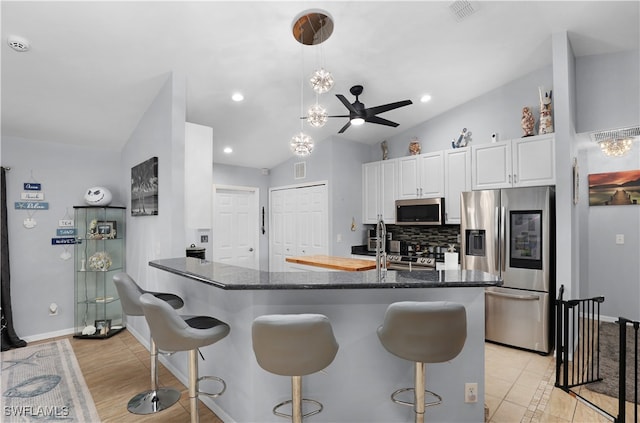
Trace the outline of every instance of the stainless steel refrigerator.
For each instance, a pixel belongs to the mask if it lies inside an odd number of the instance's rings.
[[[553,348],[553,306],[555,294],[555,198],[553,187],[532,187],[466,192],[462,192],[461,213],[461,263],[463,269],[482,270],[501,277],[504,282],[502,287],[487,288],[485,292],[485,339],[507,345],[549,354]]]

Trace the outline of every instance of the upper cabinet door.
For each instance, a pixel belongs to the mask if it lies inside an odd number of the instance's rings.
[[[554,185],[556,182],[555,163],[555,139],[553,134],[549,134],[512,140],[513,178],[513,187],[520,187]]]
[[[444,197],[444,155],[442,150],[438,152],[423,154],[418,156],[419,164],[418,168],[420,176],[419,183],[419,196],[427,198],[440,197]]]
[[[473,190],[508,188],[512,186],[511,155],[511,143],[508,139],[507,141],[487,144],[475,145],[472,146],[472,178]]]
[[[418,160],[418,156],[406,156],[398,159],[398,199],[411,199],[419,197],[419,172],[418,168],[419,164]]]
[[[362,164],[363,192],[362,204],[363,210],[363,214],[362,216],[363,224],[373,224],[377,222],[377,215],[379,214],[380,192],[380,176],[381,170],[379,162],[374,162],[370,163]]]
[[[379,210],[383,217],[383,221],[388,224],[394,224],[396,219],[395,214],[396,210],[395,205],[398,184],[397,181],[397,160],[385,160],[380,163],[381,170],[380,175],[381,196]]]
[[[471,160],[470,147],[448,150],[444,151],[445,171],[445,224],[461,224],[461,193],[467,191],[471,191]]]

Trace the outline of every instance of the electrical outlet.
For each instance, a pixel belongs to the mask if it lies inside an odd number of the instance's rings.
[[[478,401],[477,394],[478,387],[477,383],[465,383],[465,403],[475,403]]]
[[[616,244],[621,245],[623,245],[625,241],[624,240],[624,234],[616,234]]]

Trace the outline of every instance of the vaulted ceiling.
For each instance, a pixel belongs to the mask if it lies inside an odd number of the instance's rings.
[[[552,62],[551,34],[567,30],[575,56],[595,55],[639,48],[639,1],[529,1],[469,2],[475,12],[462,19],[451,13],[452,2],[426,1],[336,1],[314,2],[180,1],[36,2],[2,1],[2,10],[2,135],[120,150],[171,71],[186,79],[187,121],[213,127],[215,162],[270,169],[292,156],[288,146],[291,136],[301,129],[301,97],[306,108],[317,101],[309,85],[300,81],[321,65],[332,72],[336,82],[334,89],[318,98],[331,114],[345,114],[346,110],[335,96],[338,92],[353,101],[349,88],[357,83],[365,87],[360,99],[367,107],[408,99],[415,104],[380,115],[401,125],[397,128],[371,124],[350,128],[339,137],[371,145]],[[301,46],[291,33],[293,18],[311,7],[325,9],[335,20],[332,37],[319,46]],[[347,120],[336,118],[320,129],[304,128],[318,143],[337,133]],[[19,36],[31,42],[29,52],[16,52],[7,45],[8,36]],[[244,102],[234,102],[230,97],[236,91],[244,93]],[[430,93],[432,101],[420,103],[421,95]],[[225,146],[233,147],[233,154],[221,153]]]

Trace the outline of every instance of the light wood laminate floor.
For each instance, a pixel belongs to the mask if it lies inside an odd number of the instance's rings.
[[[485,405],[488,409],[489,423],[570,422],[574,423],[609,422],[604,417],[566,393],[554,387],[555,375],[554,358],[489,343],[485,343]],[[149,351],[126,330],[108,339],[102,340],[86,340],[69,337],[86,381],[96,404],[102,422],[155,422],[188,423],[190,418],[187,388],[181,383],[163,366],[159,364],[159,376],[160,386],[170,386],[180,390],[182,394],[178,405],[154,415],[142,416],[129,413],[126,408],[127,401],[136,394],[149,388],[150,384],[149,363]],[[590,392],[582,387],[580,393],[615,415],[617,399]],[[200,421],[204,423],[223,423],[216,415],[200,402]],[[628,403],[627,416],[633,416],[632,404]],[[316,416],[314,421],[322,423],[321,416]]]

